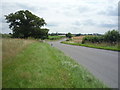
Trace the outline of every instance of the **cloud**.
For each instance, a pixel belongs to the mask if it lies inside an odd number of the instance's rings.
[[[98,14],[110,16],[118,16],[118,7],[110,7],[112,6],[109,7],[103,11],[98,12]]]
[[[59,24],[60,23],[54,22],[50,22],[46,25],[49,27],[57,27]]]
[[[96,22],[91,19],[86,20],[84,21],[84,25],[87,25],[85,26],[90,25],[97,25],[97,22]]]
[[[118,16],[120,16],[120,2],[119,0],[118,7]]]
[[[79,6],[78,9],[79,13],[85,13],[90,12],[90,8],[86,6]]]
[[[4,33],[8,33],[11,32],[9,28],[8,24],[6,24],[4,19],[4,15],[8,15],[9,13],[13,13],[19,10],[28,10],[32,12],[34,14],[40,17],[44,18],[47,23],[46,27],[50,29],[50,32],[63,32],[68,33],[66,32],[77,33],[103,33],[107,31],[112,28],[117,29],[117,24],[116,24],[118,19],[117,16],[117,12],[118,6],[117,8],[118,2],[118,0],[110,0],[112,1],[106,0],[5,0],[3,1],[2,2],[2,20],[0,23],[2,23],[2,30]]]
[[[111,28],[118,27],[118,24],[101,24],[98,26],[102,27]]]

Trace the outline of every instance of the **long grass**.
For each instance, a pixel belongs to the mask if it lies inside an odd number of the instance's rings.
[[[101,82],[97,79],[90,73],[84,68],[80,65],[70,58],[66,56],[60,51],[46,43],[35,42],[30,44],[25,48],[23,49],[13,57],[13,56],[10,58],[3,58],[3,88],[106,88],[106,86]],[[5,48],[6,44],[10,44],[7,42],[3,42]],[[18,47],[18,45],[14,47],[20,48]],[[7,47],[6,47],[6,48],[11,49]],[[4,50],[3,54],[5,52]],[[25,41],[21,42],[22,43]],[[13,44],[14,46],[14,43]],[[4,60],[5,59],[7,60]]]
[[[28,45],[34,42],[33,40],[27,40],[19,39],[15,39],[5,38],[7,39],[3,38],[2,41],[2,53],[3,51],[2,56],[3,60],[8,59],[6,58],[10,58],[16,55],[21,51],[25,49]]]

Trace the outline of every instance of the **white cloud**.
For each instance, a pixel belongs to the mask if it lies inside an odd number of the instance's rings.
[[[3,15],[6,15],[12,12],[13,13],[19,10],[29,10],[36,15],[40,17],[43,17],[48,24],[46,27],[50,28],[50,32],[63,32],[68,33],[66,32],[79,33],[103,33],[109,30],[110,29],[117,29],[117,22],[118,18],[117,16],[118,0],[4,0],[3,2],[2,0],[2,19],[4,19],[4,17]],[[3,32],[5,33],[9,33],[10,31],[7,26],[8,24],[3,23],[2,26],[5,28],[2,28]]]

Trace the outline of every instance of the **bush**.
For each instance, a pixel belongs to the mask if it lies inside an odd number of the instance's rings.
[[[115,30],[111,30],[113,31],[109,31],[105,33],[104,38],[105,41],[111,43],[115,43],[119,41],[120,39],[120,35],[119,31]]]
[[[111,30],[113,31],[109,31],[104,34],[105,35],[99,36],[87,36],[83,38],[82,43],[83,44],[87,42],[94,43],[100,43],[105,42],[109,43],[114,44],[120,41],[120,35],[119,31],[115,30]]]
[[[84,45],[85,42],[98,43],[103,41],[103,40],[101,36],[87,36],[83,38],[82,42]]]
[[[71,41],[73,39],[69,38],[71,39],[67,39],[66,41]]]

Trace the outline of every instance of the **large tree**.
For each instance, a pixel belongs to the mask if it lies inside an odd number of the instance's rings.
[[[20,38],[26,38],[30,37],[39,38],[43,38],[41,39],[47,38],[47,35],[49,30],[47,29],[41,29],[42,26],[46,25],[46,23],[44,19],[37,16],[31,13],[31,12],[27,10],[23,11],[25,10],[22,10],[18,11],[14,13],[10,13],[9,15],[5,15],[5,19],[7,20],[7,23],[10,23],[9,28],[13,30],[13,37]]]

